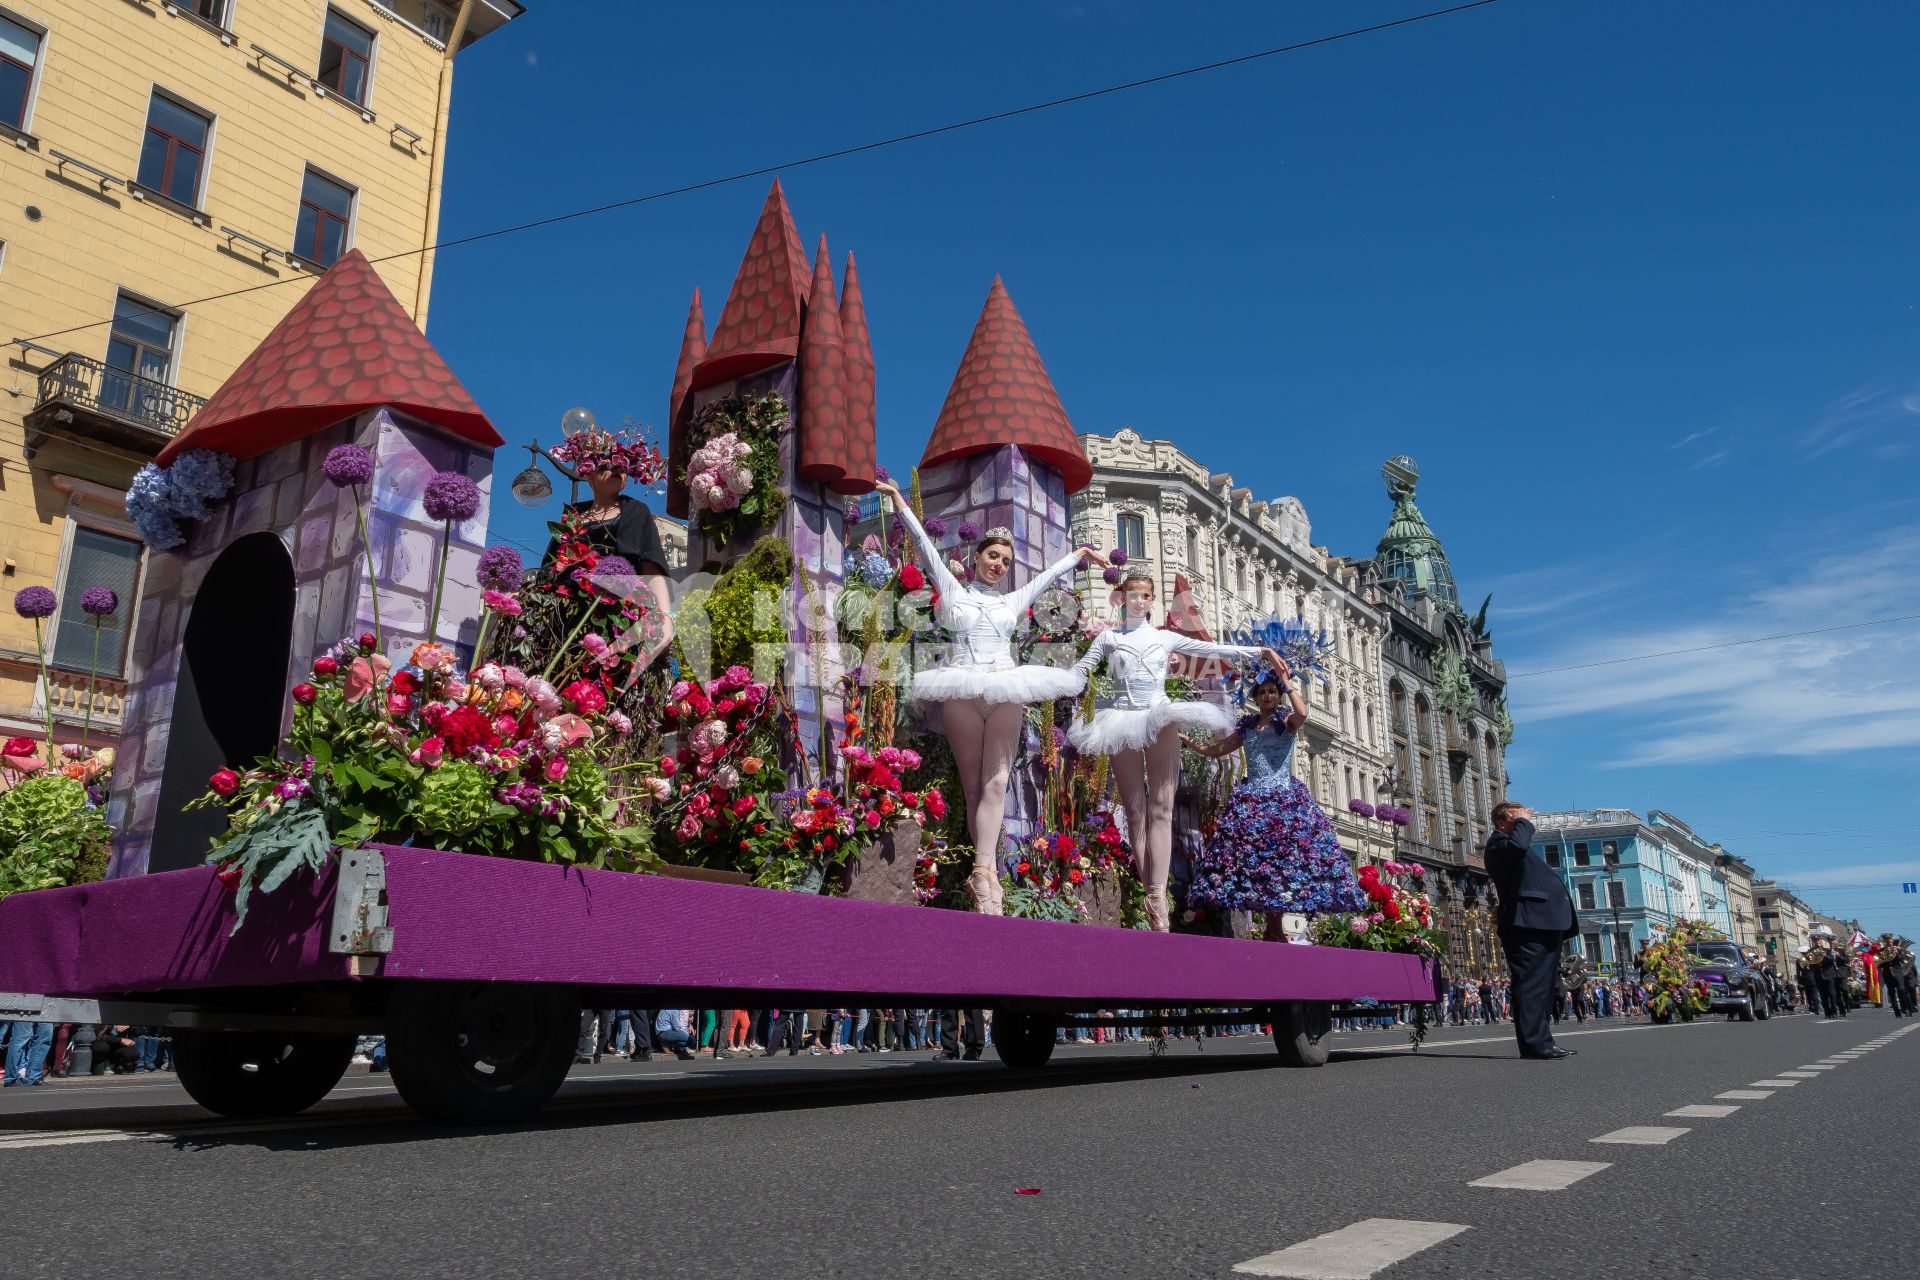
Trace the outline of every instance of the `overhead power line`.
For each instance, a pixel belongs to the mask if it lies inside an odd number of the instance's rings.
[[[766,176],[911,143],[1219,71],[1490,6],[1500,0],[1472,0],[1460,4],[1223,59],[905,133],[838,148],[687,184],[454,238],[370,259],[377,264],[518,234]],[[291,283],[307,277],[292,276],[173,304],[169,311],[181,311]],[[114,317],[109,317],[34,336],[30,341],[41,342],[111,324]]]
[[[1910,614],[1805,630],[1629,656],[1510,674],[1508,680],[1520,679],[1698,653],[1848,630],[1920,620],[1920,614]]]

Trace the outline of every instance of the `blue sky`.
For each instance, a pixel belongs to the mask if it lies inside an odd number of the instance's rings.
[[[1491,590],[1497,650],[1514,674],[1514,792],[1541,807],[1667,808],[1828,909],[1920,935],[1919,850],[1908,810],[1920,784],[1920,622],[1579,670],[1530,672],[1920,612],[1904,583],[1920,564],[1920,364],[1919,170],[1910,163],[1920,11],[1897,5],[1500,3],[1480,10],[784,175],[804,241],[858,254],[877,352],[883,462],[916,461],[991,280],[1003,274],[1078,428],[1169,438],[1265,497],[1296,494],[1336,553],[1369,555],[1388,514],[1378,463],[1406,451],[1423,466],[1422,508],[1446,543],[1470,607]],[[460,59],[442,236],[449,238],[1418,12],[1419,3],[1160,3],[1096,0],[946,6],[738,4],[727,9],[530,0],[528,14]],[[511,441],[553,436],[567,406],[661,421],[690,290],[699,285],[715,320],[768,184],[761,178],[441,254],[429,333]],[[507,507],[496,530],[529,543],[547,515]],[[526,460],[503,451],[503,479]]]

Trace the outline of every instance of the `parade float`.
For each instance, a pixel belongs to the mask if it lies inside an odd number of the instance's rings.
[[[228,1115],[292,1114],[323,1097],[344,1072],[356,1033],[384,1032],[396,1087],[421,1114],[451,1122],[511,1118],[543,1105],[567,1074],[582,1005],[892,1005],[992,1008],[995,1051],[1011,1067],[1044,1065],[1058,1029],[1116,1007],[1159,1009],[1158,1022],[1270,1021],[1284,1063],[1324,1064],[1332,1013],[1342,1001],[1430,1001],[1436,965],[1424,937],[1381,951],[1351,927],[1319,947],[1126,929],[1131,859],[1102,759],[1076,759],[1064,743],[1074,699],[1026,709],[993,856],[1011,919],[929,906],[966,906],[957,880],[975,858],[934,705],[911,703],[913,676],[947,660],[928,563],[876,503],[875,372],[865,306],[852,258],[837,282],[824,240],[810,262],[776,182],[713,333],[695,294],[674,379],[664,458],[634,437],[583,427],[637,477],[663,466],[670,512],[688,519],[688,569],[670,618],[644,575],[562,517],[539,567],[486,543],[493,454],[505,441],[361,256],[351,252],[323,276],[137,482],[128,506],[151,546],[108,818],[114,835],[108,879],[71,872],[0,900],[0,999],[17,1017],[172,1024],[181,1081],[201,1104]],[[1069,554],[1068,499],[1091,471],[1012,296],[996,279],[909,490],[913,512],[960,580],[984,529],[1024,580]],[[1070,666],[1093,622],[1066,583],[1035,604],[1016,641],[1018,661]]]

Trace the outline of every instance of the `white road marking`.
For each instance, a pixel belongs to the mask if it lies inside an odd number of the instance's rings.
[[[1778,1073],[1783,1077],[1795,1079],[1808,1079],[1819,1078],[1817,1072],[1802,1070],[1796,1070]]]
[[[1720,1099],[1743,1100],[1763,1100],[1773,1096],[1771,1090],[1757,1089],[1735,1089],[1722,1092],[1715,1096]]]
[[[1753,1085],[1758,1088],[1773,1089],[1793,1087],[1801,1082],[1797,1079],[1788,1079],[1775,1078],[1755,1081]]]
[[[1812,1064],[1802,1064],[1801,1070],[1812,1072],[1825,1071],[1836,1069],[1833,1064],[1819,1063]]]
[[[1689,1127],[1630,1126],[1590,1139],[1594,1143],[1637,1145],[1664,1145],[1689,1132]]]
[[[1667,1117],[1685,1118],[1724,1118],[1742,1108],[1737,1104],[1689,1104],[1664,1113]]]
[[[1469,1186],[1487,1188],[1544,1191],[1558,1191],[1612,1166],[1607,1162],[1556,1160],[1533,1160],[1471,1182]]]
[[[1371,1218],[1233,1266],[1237,1273],[1304,1280],[1368,1280],[1380,1271],[1470,1229],[1466,1225]]]

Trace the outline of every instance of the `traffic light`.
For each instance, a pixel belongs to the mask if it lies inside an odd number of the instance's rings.
[[[1766,939],[1766,947],[1769,954],[1774,954],[1777,950],[1777,939],[1771,938]]]

